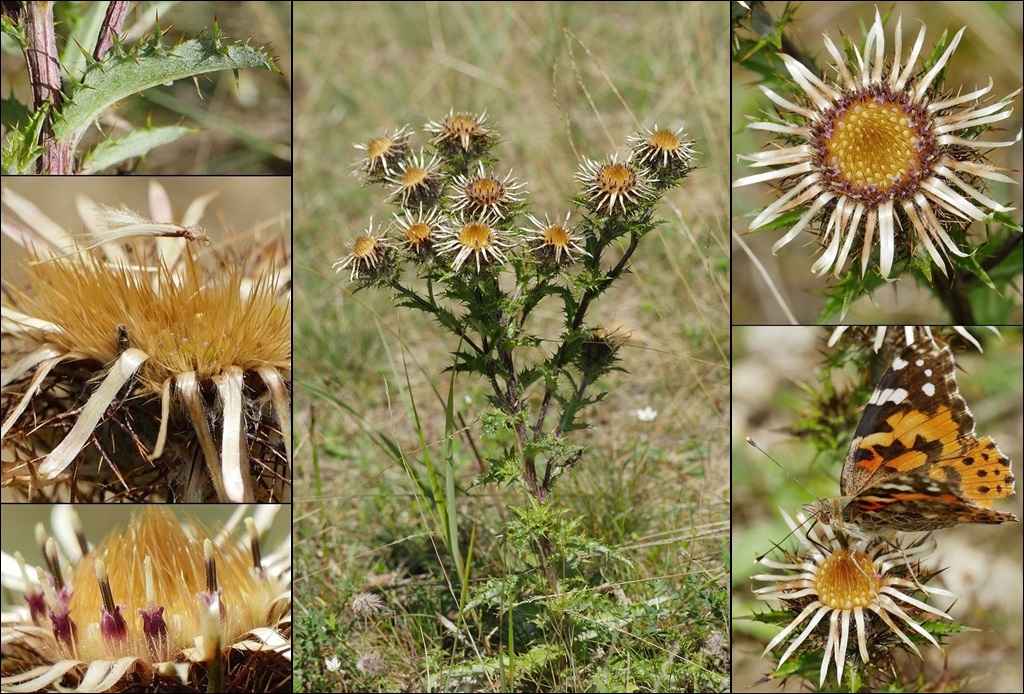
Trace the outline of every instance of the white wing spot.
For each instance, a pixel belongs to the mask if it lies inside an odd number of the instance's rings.
[[[927,377],[930,377],[932,374],[932,370],[930,369],[926,369],[924,372]]]
[[[922,387],[923,392],[929,397],[934,397],[936,390],[934,384],[930,383],[925,383]]]
[[[905,400],[908,394],[907,390],[900,388],[892,389],[876,390],[872,395],[868,403],[878,405],[888,402],[899,404]]]
[[[925,363],[923,359],[918,359],[914,362],[917,367],[921,367]]]
[[[893,362],[891,366],[892,370],[897,371],[901,370],[907,366],[909,362],[903,360],[898,357],[896,357]]]

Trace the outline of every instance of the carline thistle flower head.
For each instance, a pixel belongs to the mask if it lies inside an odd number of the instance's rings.
[[[467,216],[451,219],[448,226],[438,235],[437,251],[441,253],[451,253],[455,256],[452,262],[452,269],[457,272],[472,255],[474,260],[476,272],[480,272],[482,259],[485,264],[499,261],[503,265],[507,260],[504,251],[513,245],[512,239],[506,238],[509,233],[498,228],[496,219],[487,215]]]
[[[81,500],[117,494],[136,500],[168,497],[198,502],[214,496],[221,501],[279,500],[289,492],[291,323],[289,286],[280,268],[288,255],[279,239],[244,257],[204,254],[193,246],[208,240],[196,225],[215,192],[193,200],[178,224],[153,221],[172,218],[171,199],[160,185],[152,181],[149,192],[152,219],[125,209],[105,208],[81,196],[77,203],[87,234],[66,232],[30,201],[5,188],[3,232],[26,247],[25,282],[13,285],[3,298],[3,485],[24,490],[27,497]],[[205,460],[208,476],[192,468]]]
[[[806,532],[801,528],[806,518],[799,514],[796,522],[783,511],[783,516],[802,547],[795,553],[787,552],[782,562],[762,556],[758,563],[781,572],[755,575],[752,580],[768,584],[754,589],[756,599],[781,602],[784,611],[797,616],[764,648],[765,655],[802,628],[778,661],[778,669],[800,649],[823,653],[818,684],[823,687],[831,662],[835,663],[837,681],[842,682],[853,622],[857,651],[862,663],[879,665],[880,656],[897,647],[906,647],[920,657],[920,650],[892,617],[897,617],[918,636],[938,647],[938,641],[918,623],[925,614],[952,620],[951,616],[914,597],[914,592],[956,598],[949,592],[923,585],[920,561],[934,551],[935,545],[930,534],[903,548],[884,540],[849,538],[823,523],[816,523]]]
[[[393,214],[394,219],[393,223],[401,246],[412,258],[418,261],[425,260],[433,255],[433,249],[437,235],[443,228],[441,212],[439,208],[432,208],[426,212],[421,206],[415,215],[408,209],[404,209],[402,217],[397,213]]]
[[[410,208],[423,206],[430,207],[436,203],[442,191],[442,177],[436,153],[427,161],[425,150],[421,149],[418,153],[410,155],[398,164],[398,170],[385,179],[393,188],[388,200],[399,201],[403,207]]]
[[[686,139],[682,129],[675,130],[658,128],[656,124],[653,130],[646,128],[627,139],[639,164],[649,168],[654,174],[657,181],[654,187],[663,187],[665,182],[684,176],[692,169],[695,153],[693,149],[694,142]]]
[[[433,135],[433,143],[443,156],[452,156],[456,154],[480,155],[496,142],[493,130],[487,123],[486,110],[478,115],[465,112],[456,112],[452,108],[448,115],[439,121],[430,121],[425,126],[425,130]]]
[[[224,681],[231,691],[290,691],[290,542],[265,553],[259,543],[280,507],[262,506],[244,521],[243,538],[234,535],[247,510],[241,506],[223,530],[214,534],[195,522],[179,522],[166,508],[152,504],[133,517],[126,528],[114,531],[95,547],[89,542],[74,507],[59,504],[52,512],[52,537],[40,523],[35,530],[47,567],[29,567],[20,553],[2,555],[4,588],[24,597],[24,603],[3,611],[4,691],[203,691],[203,681]]]
[[[534,254],[542,260],[551,262],[554,267],[571,264],[576,261],[576,254],[590,256],[581,243],[581,239],[575,227],[569,223],[571,213],[567,213],[564,222],[552,222],[546,214],[543,222],[532,215],[526,215],[534,228],[523,228],[525,236],[532,245],[531,249]]]
[[[471,214],[490,214],[502,219],[509,213],[509,207],[523,201],[521,188],[524,184],[516,182],[511,171],[502,179],[486,174],[482,162],[478,162],[477,174],[456,176],[454,183],[454,193],[451,197],[453,210]]]
[[[895,260],[909,260],[919,247],[944,275],[949,254],[964,257],[970,253],[955,240],[971,222],[1010,210],[981,191],[983,180],[1015,182],[986,161],[981,149],[1012,146],[1022,139],[1019,131],[1011,141],[978,140],[978,132],[1011,116],[1010,102],[1021,89],[995,103],[983,106],[979,100],[991,91],[994,83],[966,94],[940,93],[939,79],[967,28],[959,30],[943,53],[926,71],[915,68],[923,46],[925,30],[923,26],[904,63],[901,17],[896,23],[894,57],[886,59],[882,19],[877,11],[862,52],[853,46],[855,64],[848,63],[827,34],[823,39],[838,80],[822,79],[788,54],[778,55],[805,96],[794,102],[761,85],[762,90],[784,115],[769,122],[754,122],[748,127],[780,134],[782,146],[744,157],[756,168],[766,167],[772,170],[736,180],[735,187],[775,181],[784,193],[751,221],[751,230],[767,225],[794,210],[805,210],[799,219],[773,247],[773,254],[805,230],[816,230],[824,252],[811,268],[819,277],[833,270],[838,278],[851,254],[861,253],[861,274],[866,273],[877,237],[880,275],[888,280]]]
[[[348,268],[350,272],[350,282],[358,278],[372,280],[385,275],[393,264],[395,252],[393,244],[386,237],[379,227],[375,228],[371,217],[368,227],[364,233],[353,241],[351,253],[335,262],[333,266],[336,272],[341,272]]]
[[[365,175],[372,180],[384,180],[397,171],[399,164],[406,158],[408,151],[408,140],[411,134],[409,126],[405,125],[396,130],[372,139],[365,144],[354,144],[355,148],[365,151],[366,155],[357,161],[354,173]]]
[[[597,214],[614,214],[617,206],[622,214],[636,210],[654,198],[654,192],[650,172],[645,168],[637,166],[630,157],[621,163],[616,155],[604,162],[585,159],[574,176],[584,187],[582,197],[587,209]]]

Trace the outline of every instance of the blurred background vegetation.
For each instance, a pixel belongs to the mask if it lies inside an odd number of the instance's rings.
[[[426,667],[456,664],[451,638],[436,615],[455,619],[439,556],[400,461],[382,453],[378,441],[393,438],[414,461],[419,444],[398,393],[407,385],[392,375],[389,358],[407,372],[428,442],[437,447],[445,429],[442,404],[434,392],[452,348],[421,315],[390,309],[382,291],[352,292],[352,285],[330,269],[370,220],[385,221],[392,213],[379,187],[365,188],[350,172],[360,152],[352,147],[410,122],[415,129],[454,110],[486,113],[502,138],[497,171],[512,169],[528,190],[535,214],[563,215],[579,185],[571,178],[583,156],[598,160],[620,149],[640,125],[682,128],[697,141],[699,167],[681,190],[671,192],[656,211],[666,223],[646,238],[632,261],[633,272],[614,288],[593,318],[631,337],[622,354],[625,371],[608,376],[608,399],[588,412],[593,429],[577,434],[591,449],[555,492],[554,503],[574,510],[588,534],[630,556],[636,567],[596,565],[608,582],[620,582],[636,604],[660,594],[672,607],[669,619],[659,620],[647,653],[634,635],[606,658],[625,672],[632,661],[636,682],[657,682],[658,665],[671,657],[694,666],[693,688],[721,685],[728,674],[728,627],[724,612],[728,514],[729,220],[728,20],[726,3],[351,3],[296,3],[296,95],[295,264],[299,300],[295,307],[296,532],[297,686],[415,690],[428,686]],[[467,533],[475,531],[474,562],[479,577],[521,570],[521,557],[504,556],[499,536],[505,504],[520,501],[512,492],[489,496],[478,488],[460,492],[460,517]],[[383,679],[361,678],[346,656],[348,602],[365,590],[380,593],[398,614],[384,623],[375,646],[388,664]],[[465,381],[456,409],[476,436],[487,393],[479,382]],[[574,680],[532,684],[538,688],[585,688],[597,675],[581,661]],[[460,486],[471,483],[477,471],[459,438]],[[556,336],[562,317],[553,303],[537,310]],[[326,673],[322,660],[336,654],[346,662],[341,673]],[[635,411],[650,406],[660,414],[652,423],[640,422]],[[332,394],[330,399],[310,395],[312,388]]]
[[[254,249],[275,238],[288,238],[290,223],[291,180],[286,177],[163,177],[156,179],[145,177],[82,177],[4,177],[3,186],[26,198],[69,233],[82,233],[85,229],[76,207],[77,196],[84,196],[95,202],[112,207],[124,206],[145,216],[149,215],[150,180],[155,180],[167,191],[176,219],[180,218],[193,200],[212,192],[219,193],[208,205],[200,224],[212,242],[207,251],[231,248],[233,252]],[[6,236],[0,239],[0,247],[3,251],[3,281],[10,282],[21,275],[18,266],[28,255]]]

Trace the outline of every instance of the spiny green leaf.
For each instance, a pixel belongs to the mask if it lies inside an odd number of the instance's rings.
[[[68,37],[60,56],[60,67],[68,74],[80,80],[90,64],[94,62],[90,49],[95,46],[104,20],[108,3],[83,3],[84,8],[72,9],[61,14],[58,19],[62,32]]]
[[[992,280],[979,263],[975,255],[971,253],[968,257],[960,259],[960,266],[968,271],[979,279],[991,290],[998,291]]]
[[[7,136],[7,142],[0,155],[2,169],[4,174],[30,174],[35,173],[34,168],[35,162],[45,149],[37,144],[49,110],[49,102],[45,102],[42,107],[29,116],[23,127],[13,127]],[[7,101],[4,105],[6,112]]]
[[[27,44],[27,40],[21,25],[13,23],[7,16],[3,16],[0,22],[0,30],[5,35],[9,37],[13,40],[24,50]]]
[[[786,227],[791,227],[795,225],[807,211],[804,207],[788,211],[777,218],[749,231],[752,233],[759,233],[765,231]]]
[[[214,71],[243,68],[256,68],[279,72],[267,54],[259,49],[239,44],[229,47],[226,54],[216,49],[210,39],[190,39],[178,45],[171,54],[162,56],[142,55],[137,52],[123,58],[113,52],[107,59],[89,69],[80,85],[76,85],[54,126],[55,139],[76,146],[84,134],[106,109],[126,97],[155,86]]]
[[[16,99],[13,98],[9,99],[0,99],[0,118],[5,128],[12,130],[18,129],[21,124],[27,123],[31,120],[32,114],[29,108]]]
[[[993,214],[993,220],[1007,228],[1017,232],[1024,232],[1024,228],[1010,215],[1004,212],[997,212]]]
[[[819,323],[828,323],[836,315],[845,316],[856,299],[873,291],[885,282],[877,271],[869,269],[866,276],[861,276],[858,267],[849,270],[827,295],[827,299],[819,319]],[[898,277],[899,271],[894,269],[893,275]]]

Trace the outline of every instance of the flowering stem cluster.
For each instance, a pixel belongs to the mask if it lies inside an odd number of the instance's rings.
[[[595,302],[622,276],[641,241],[657,224],[653,211],[665,191],[681,184],[693,167],[691,143],[678,132],[646,129],[631,138],[628,157],[585,162],[575,176],[583,188],[572,200],[581,216],[535,216],[512,172],[495,172],[491,150],[500,141],[484,116],[453,112],[424,128],[431,138],[428,146],[414,151],[408,126],[356,146],[367,153],[357,167],[368,182],[390,187],[388,199],[399,208],[386,231],[373,225],[353,243],[352,252],[335,264],[360,286],[389,288],[396,304],[428,313],[440,327],[457,338],[451,370],[481,376],[491,389],[491,410],[483,416],[485,434],[511,433],[511,445],[491,461],[489,481],[520,481],[532,497],[543,503],[559,475],[580,460],[584,447],[566,441],[567,434],[586,425],[579,422],[580,412],[606,395],[595,390],[599,378],[615,368],[624,339],[587,320]],[[530,320],[538,306],[550,298],[564,318],[559,334],[551,336]]]

